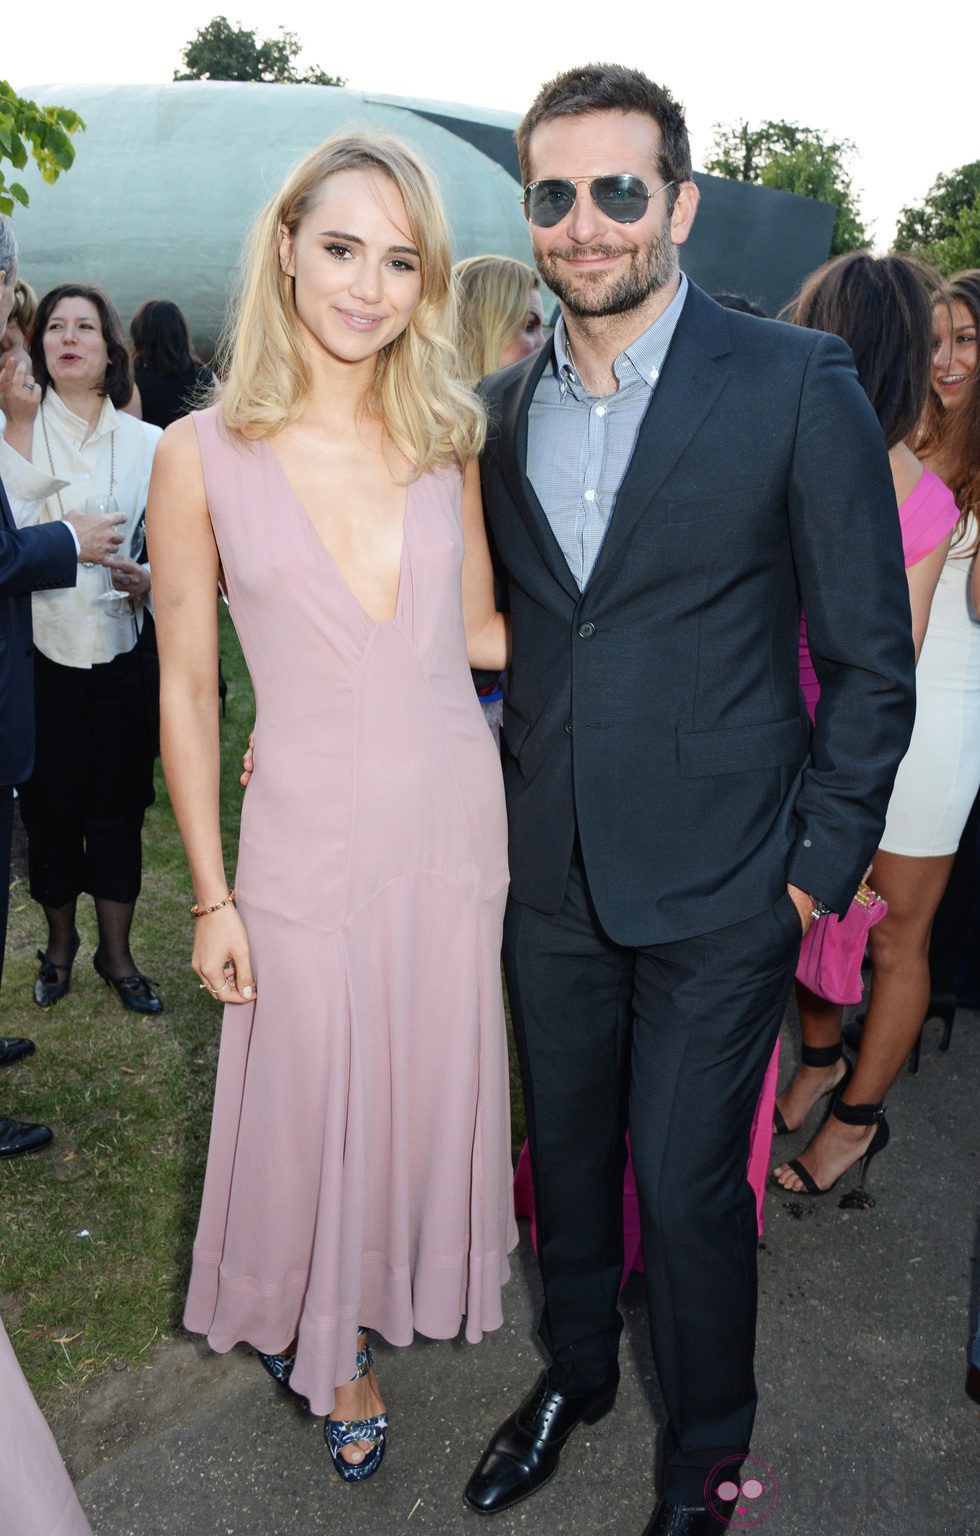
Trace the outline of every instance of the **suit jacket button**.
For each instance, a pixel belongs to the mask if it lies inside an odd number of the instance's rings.
[[[567,719],[564,724],[564,729],[567,734],[571,734],[573,728],[571,719]]]
[[[590,621],[586,621],[579,626],[578,633],[581,638],[590,638],[596,633],[596,626]]]

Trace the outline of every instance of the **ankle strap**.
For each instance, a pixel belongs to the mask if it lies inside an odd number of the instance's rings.
[[[843,1042],[839,1041],[834,1045],[823,1047],[813,1047],[803,1043],[801,1047],[801,1061],[803,1065],[819,1068],[832,1066],[843,1057]]]
[[[878,1105],[868,1104],[851,1105],[839,1098],[833,1103],[832,1113],[843,1123],[855,1126],[869,1126],[884,1118],[885,1108],[883,1103]]]

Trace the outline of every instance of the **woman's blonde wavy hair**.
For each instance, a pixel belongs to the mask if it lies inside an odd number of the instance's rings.
[[[293,279],[282,272],[280,261],[281,231],[294,235],[301,221],[316,205],[324,180],[343,170],[369,171],[384,176],[397,188],[406,206],[411,236],[420,253],[421,293],[406,330],[377,354],[375,376],[363,406],[380,420],[394,445],[418,471],[454,461],[463,464],[482,449],[487,423],[481,402],[460,379],[454,343],[455,321],[449,234],[441,200],[429,171],[410,149],[397,138],[352,128],[333,135],[305,158],[257,219],[244,251],[238,292],[218,354],[221,410],[229,429],[247,439],[271,437],[299,417],[309,397],[313,379],[294,303]]]
[[[459,261],[453,268],[453,284],[456,291],[457,341],[460,372],[471,384],[499,369],[502,350],[522,329],[527,317],[530,294],[541,286],[538,275],[530,266],[516,259],[498,255],[479,255]]]

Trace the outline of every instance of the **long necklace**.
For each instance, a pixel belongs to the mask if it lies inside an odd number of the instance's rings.
[[[53,461],[53,457],[45,417],[43,400],[40,407],[42,431],[52,478],[57,478]],[[108,496],[110,499],[114,493],[115,475],[115,436],[114,430],[109,434],[110,440],[110,470]],[[62,520],[66,519],[60,487],[56,492],[56,497]]]

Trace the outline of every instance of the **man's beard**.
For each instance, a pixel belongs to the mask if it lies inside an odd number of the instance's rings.
[[[569,259],[578,256],[619,256],[625,248],[619,246],[591,245],[583,247],[570,246],[562,250],[534,254],[542,278],[567,311],[579,317],[601,317],[622,314],[642,306],[649,297],[669,284],[676,275],[675,249],[672,243],[654,236],[646,245],[629,248],[630,259],[627,270],[610,283],[609,272],[571,274],[562,269],[559,258]]]

